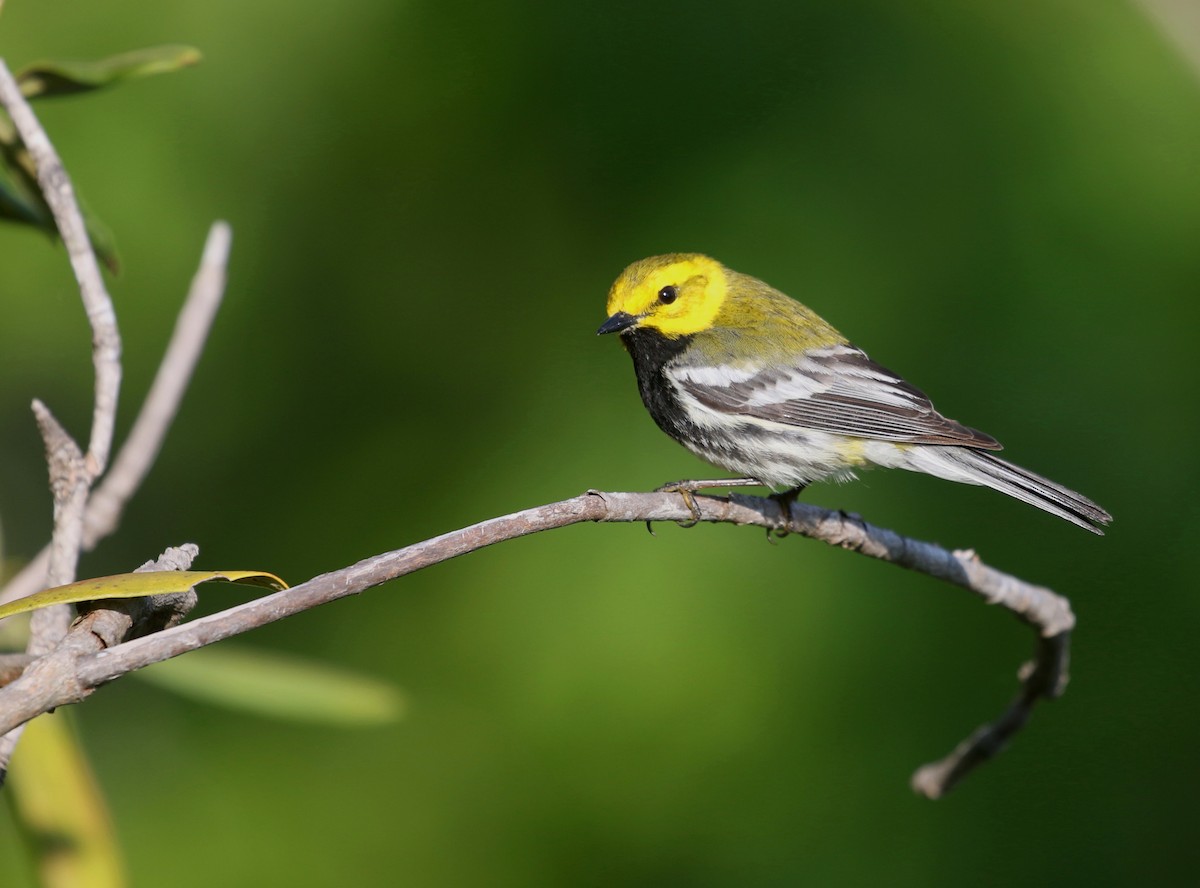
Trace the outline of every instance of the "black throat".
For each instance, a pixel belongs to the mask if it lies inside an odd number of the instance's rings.
[[[634,328],[620,333],[622,341],[632,357],[641,397],[648,411],[662,430],[678,440],[687,434],[685,427],[691,425],[679,402],[675,387],[665,374],[665,367],[689,346],[693,336],[670,338],[656,331],[640,328]]]

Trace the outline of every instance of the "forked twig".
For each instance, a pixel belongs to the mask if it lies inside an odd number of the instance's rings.
[[[202,348],[223,291],[230,236],[229,227],[220,222],[211,230],[203,259],[166,356],[116,467],[94,496],[90,496],[93,484],[105,470],[111,452],[121,377],[121,341],[115,311],[88,236],[71,181],[59,157],[4,61],[0,58],[0,105],[7,111],[32,162],[42,194],[50,208],[73,268],[91,330],[95,375],[93,421],[86,454],[40,402],[34,401],[34,412],[46,446],[55,505],[54,528],[50,545],[4,590],[13,597],[73,581],[80,553],[114,528],[126,501],[144,478],[161,445]],[[70,608],[61,605],[37,611],[32,618],[27,653],[43,663],[69,641]],[[20,736],[19,728],[0,732],[0,783]]]
[[[199,265],[158,370],[129,435],[119,449],[111,467],[88,500],[83,523],[83,550],[88,551],[116,529],[125,506],[144,480],[159,452],[193,374],[223,297],[232,235],[227,223],[217,221],[210,229]],[[48,544],[0,590],[0,603],[32,594],[45,586],[50,548]]]
[[[112,442],[122,370],[120,361],[121,343],[115,312],[92,247],[70,179],[54,148],[4,61],[0,58],[0,105],[7,111],[34,166],[39,187],[51,211],[71,263],[92,332],[92,350],[95,378],[92,428],[86,455],[41,402],[34,401],[34,410],[46,447],[55,506],[54,524],[45,580],[54,584],[71,583],[82,546],[84,512],[91,486],[106,466]],[[31,623],[27,652],[35,656],[47,653],[61,641],[70,621],[70,609],[60,605],[37,613]],[[20,730],[0,736],[0,779],[4,774],[20,736]]]

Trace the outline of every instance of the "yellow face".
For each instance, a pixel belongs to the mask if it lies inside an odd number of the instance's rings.
[[[627,267],[614,284],[609,294],[607,306],[609,321],[601,328],[601,332],[610,332],[637,327],[653,329],[669,337],[685,336],[706,329],[711,325],[727,295],[727,279],[725,269],[718,262],[700,254],[671,254],[642,260]]]

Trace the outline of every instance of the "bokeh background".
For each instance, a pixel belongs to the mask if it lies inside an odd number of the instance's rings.
[[[74,713],[138,885],[832,885],[1191,884],[1197,871],[1197,643],[1197,297],[1200,293],[1200,79],[1142,4],[1109,0],[580,3],[490,2],[7,2],[0,18],[0,52],[13,67],[41,58],[91,58],[158,43],[192,43],[206,54],[200,67],[92,96],[41,103],[39,111],[87,201],[117,234],[125,269],[111,284],[125,339],[124,430],[147,388],[212,219],[229,219],[236,235],[228,298],[167,447],[118,534],[81,565],[86,576],[125,571],[174,543],[199,542],[202,567],[267,568],[293,581],[481,519],[596,488],[643,490],[706,469],[652,426],[619,343],[594,337],[610,282],[628,261],[664,251],[703,250],[808,302],[877,358],[927,390],[945,413],[1000,437],[1012,459],[1093,496],[1117,517],[1103,540],[998,495],[903,473],[873,473],[855,485],[814,487],[805,498],[947,546],[976,547],[991,564],[1070,595],[1079,619],[1069,693],[1041,710],[1011,749],[937,804],[912,796],[907,775],[1005,706],[1032,642],[1025,627],[956,589],[799,538],[769,546],[758,529],[583,525],[503,545],[261,630],[242,643],[313,658],[398,682],[409,700],[404,721],[363,731],[293,724],[188,701],[131,678],[108,687]],[[63,251],[35,232],[0,227],[0,510],[8,559],[32,556],[50,531],[43,461],[27,404],[40,396],[82,437],[91,411],[88,335]],[[0,853],[0,881],[28,878],[15,851]],[[17,846],[11,815],[2,812],[0,849]],[[208,590],[204,608],[217,609],[231,593]]]

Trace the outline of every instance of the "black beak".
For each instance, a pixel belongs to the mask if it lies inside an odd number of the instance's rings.
[[[597,335],[603,335],[621,331],[629,328],[637,323],[638,318],[625,312],[617,312],[610,317],[601,325],[597,331]]]

